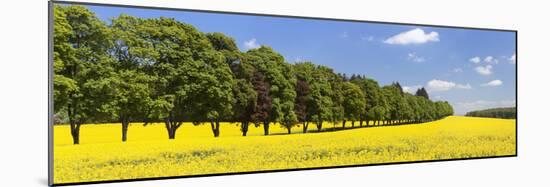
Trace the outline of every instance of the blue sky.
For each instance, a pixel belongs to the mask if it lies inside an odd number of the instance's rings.
[[[88,6],[101,19],[107,22],[122,13],[144,18],[170,17],[192,25],[204,32],[221,32],[234,38],[242,52],[263,45],[268,45],[283,55],[288,63],[305,60],[331,67],[337,72],[352,74],[361,74],[376,79],[382,86],[397,81],[408,90],[414,91],[419,87],[426,87],[432,99],[449,101],[455,109],[455,114],[462,115],[467,111],[486,108],[512,106],[516,106],[515,95],[516,84],[515,69],[515,33],[511,32],[431,27],[390,24],[364,23],[290,18],[176,11],[110,7]]]

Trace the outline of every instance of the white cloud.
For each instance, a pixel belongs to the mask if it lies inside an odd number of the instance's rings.
[[[502,107],[512,107],[516,106],[516,101],[514,100],[501,100],[497,101],[481,100],[474,100],[476,101],[460,102],[456,103],[453,107],[455,109],[455,113],[459,115],[463,115],[468,112],[471,111],[484,109]]]
[[[457,83],[445,81],[435,79],[430,81],[427,84],[427,88],[431,91],[446,91],[451,89],[455,87]]]
[[[492,87],[496,86],[499,86],[503,84],[504,83],[500,80],[495,80],[491,81],[487,83],[480,85],[483,86],[494,86]]]
[[[455,68],[454,67],[453,72],[458,73],[459,73],[463,72],[462,68]]]
[[[384,41],[384,43],[391,44],[405,45],[412,44],[421,44],[429,42],[435,42],[439,41],[439,35],[438,33],[433,31],[429,33],[425,33],[424,30],[420,29],[421,28],[417,28],[415,29],[400,33],[389,38]]]
[[[418,89],[422,87],[422,85],[414,85],[412,86],[404,86],[402,87],[403,91],[408,93],[415,94]]]
[[[489,75],[493,73],[492,71],[492,67],[491,65],[488,65],[484,66],[479,66],[475,68],[475,71],[482,75]]]
[[[412,61],[415,62],[423,62],[426,60],[422,57],[418,56],[414,53],[408,53],[407,58],[407,59]]]
[[[476,57],[478,56],[471,58],[470,57],[469,61],[474,63],[477,64],[481,61],[480,57]]]
[[[249,40],[244,42],[244,46],[246,49],[246,50],[258,48],[260,47],[260,44],[258,44],[256,39],[254,38],[253,38]]]
[[[487,56],[484,58],[484,62],[491,64],[497,64],[499,63],[498,59],[493,57],[494,56]]]
[[[471,85],[469,84],[464,85],[462,84],[458,84],[457,83],[456,88],[461,89],[472,89]]]
[[[447,91],[451,89],[472,89],[471,85],[469,84],[458,84],[450,81],[446,81],[435,79],[433,79],[427,83],[427,89],[431,92],[443,91]]]
[[[516,64],[516,54],[513,54],[509,59],[508,57],[509,63],[514,64]]]

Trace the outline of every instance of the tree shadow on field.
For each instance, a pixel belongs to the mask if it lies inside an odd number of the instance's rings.
[[[353,126],[355,127],[348,126],[344,128],[341,126],[331,127],[325,128],[320,131],[314,128],[315,129],[309,129],[308,128],[307,133],[317,133],[334,132],[341,131],[358,129],[363,128],[369,128],[388,127],[394,126],[413,125],[418,125],[422,123],[403,123],[401,124],[394,124],[388,125],[390,124],[373,125]],[[272,133],[268,134],[271,136],[271,135],[275,136],[280,135],[287,135],[300,134],[304,134],[301,129],[300,127],[297,128],[300,128],[300,131],[293,132],[290,134],[284,132]]]

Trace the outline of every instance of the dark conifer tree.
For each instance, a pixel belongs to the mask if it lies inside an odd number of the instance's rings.
[[[426,90],[424,89],[426,88],[421,87],[423,88],[421,88],[417,90],[415,95],[418,96],[425,97],[423,98],[429,99],[429,96]]]

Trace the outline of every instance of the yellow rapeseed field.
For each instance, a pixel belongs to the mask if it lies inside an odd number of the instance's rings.
[[[293,128],[293,135],[279,135],[263,136],[263,129],[251,127],[247,137],[242,137],[238,126],[228,123],[222,124],[220,137],[214,139],[209,125],[194,126],[186,123],[177,131],[176,140],[168,140],[167,133],[162,124],[155,124],[144,127],[140,124],[131,124],[128,133],[128,142],[121,143],[121,124],[83,125],[81,129],[81,145],[73,145],[68,125],[59,125],[54,127],[54,183],[62,183],[190,175],[302,168],[396,162],[507,155],[515,155],[515,120],[494,119],[451,116],[441,120],[422,124],[365,128],[330,132],[301,134],[301,128]],[[271,134],[285,134],[286,130],[277,125],[270,128]]]

